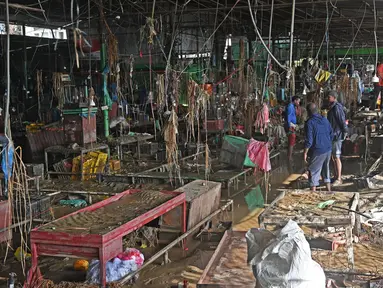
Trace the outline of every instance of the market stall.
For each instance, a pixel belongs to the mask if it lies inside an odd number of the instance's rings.
[[[161,192],[133,190],[129,190],[75,212],[42,226],[34,229],[31,233],[32,271],[31,275],[38,272],[38,257],[45,255],[60,257],[65,257],[69,256],[74,257],[97,258],[100,260],[101,278],[101,283],[104,288],[106,284],[106,262],[122,251],[122,237],[139,228],[170,210],[180,205],[184,206],[183,212],[186,208],[185,199],[185,194],[174,192]],[[185,214],[184,212],[181,219],[184,233],[186,224]],[[105,215],[110,217],[104,218]]]

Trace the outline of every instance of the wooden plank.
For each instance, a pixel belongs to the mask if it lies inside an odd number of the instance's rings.
[[[320,217],[312,217],[314,218],[303,217],[303,216],[298,218],[297,216],[291,217],[292,218],[285,216],[264,216],[262,224],[265,225],[285,225],[290,220],[292,220],[298,223],[298,225],[316,225],[325,226],[327,225],[326,220],[326,218]]]
[[[90,259],[98,258],[99,252],[99,248],[86,247],[76,246],[62,245],[46,244],[41,242],[37,244],[37,251],[39,256],[48,256],[63,257],[82,258],[82,257]]]
[[[272,212],[273,208],[277,202],[281,200],[281,199],[285,197],[285,191],[282,191],[272,202],[259,216],[259,220],[258,221],[261,228],[265,228],[263,222],[265,215],[267,215],[271,210]]]
[[[351,212],[348,212],[348,215],[343,214],[335,215],[323,216],[319,215],[297,215],[300,213],[298,211],[296,215],[288,215],[274,212],[279,201],[286,197],[291,193],[301,194],[303,195],[311,192],[298,189],[290,190],[292,189],[278,189],[282,192],[278,196],[264,211],[259,217],[259,222],[261,227],[263,228],[267,225],[281,225],[281,223],[287,224],[288,220],[292,220],[296,222],[300,225],[313,226],[319,225],[324,227],[329,226],[346,226],[355,224],[355,213]],[[337,192],[338,195],[344,196],[352,198],[351,204],[349,208],[355,210],[358,204],[359,200],[359,194],[357,193]],[[305,212],[302,209],[302,214]]]
[[[350,226],[349,225],[346,229],[345,233],[346,235],[346,241],[347,253],[348,265],[349,271],[353,271],[354,267],[354,259],[353,242],[352,227]]]
[[[229,229],[224,235],[198,282],[196,287],[231,287],[254,288],[256,282],[251,267],[247,262],[247,253],[241,253],[243,246],[242,243],[246,243],[245,237],[246,233],[245,231],[239,231],[235,232]],[[230,261],[229,265],[233,267],[232,269],[227,269],[221,260]],[[237,245],[240,238],[241,244]],[[239,269],[241,274],[237,274]],[[231,272],[233,268],[235,272]],[[229,276],[231,280],[227,280]],[[215,277],[220,276],[222,277]]]
[[[350,209],[356,211],[357,208],[359,203],[359,193],[354,193],[354,195],[352,203]],[[356,214],[354,212],[350,211],[349,214],[350,214],[351,222],[351,226],[354,227],[356,218]]]
[[[210,260],[204,270],[202,275],[201,276],[199,281],[198,284],[203,284],[203,282],[208,281],[207,275],[213,266],[214,265],[218,262],[224,251],[223,247],[226,247],[232,232],[232,231],[227,230],[224,235],[216,249]]]

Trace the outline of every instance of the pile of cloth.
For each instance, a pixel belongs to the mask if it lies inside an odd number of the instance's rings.
[[[143,265],[144,261],[144,256],[139,250],[132,248],[128,248],[126,251],[121,253],[116,257],[110,261],[107,262],[106,269],[106,279],[107,283],[118,281],[125,277],[127,275],[139,269]],[[92,260],[89,266],[87,273],[87,283],[92,284],[100,284],[100,260]]]

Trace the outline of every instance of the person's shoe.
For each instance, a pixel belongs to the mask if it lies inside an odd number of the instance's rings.
[[[335,186],[333,187],[339,186],[343,184],[342,180],[336,179],[338,180],[335,180],[332,186]]]

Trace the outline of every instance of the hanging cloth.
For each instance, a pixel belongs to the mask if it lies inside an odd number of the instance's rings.
[[[251,139],[248,145],[247,149],[248,155],[251,161],[264,171],[267,172],[271,170],[271,164],[270,162],[268,142],[262,142],[252,139]]]

